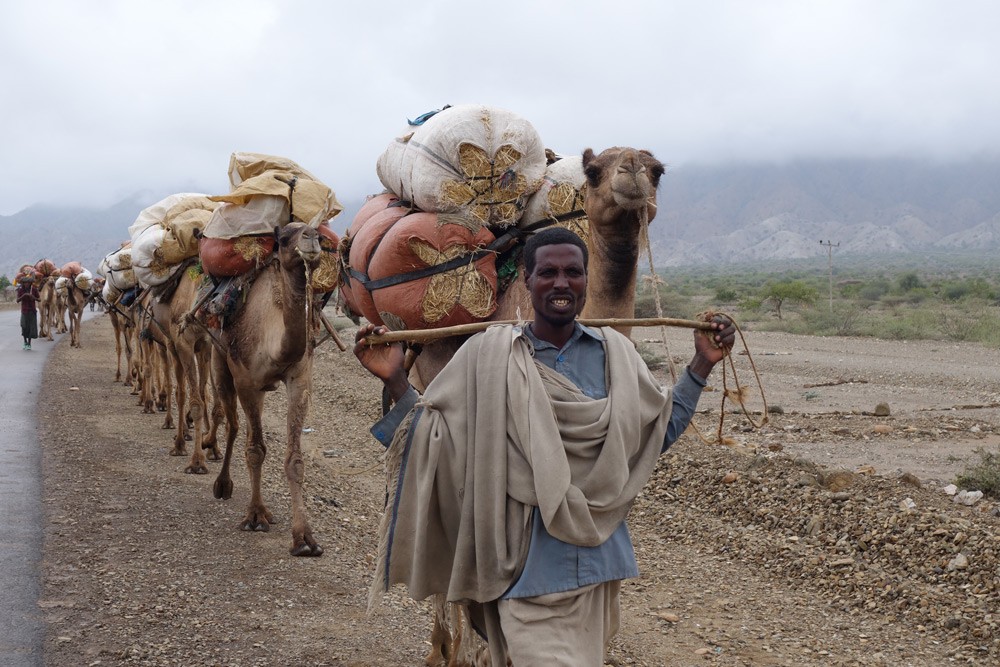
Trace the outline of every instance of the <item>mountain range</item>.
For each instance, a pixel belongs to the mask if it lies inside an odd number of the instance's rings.
[[[655,260],[658,266],[750,264],[824,256],[835,248],[839,256],[898,255],[925,252],[1000,252],[1000,159],[984,159],[945,164],[909,159],[807,161],[778,165],[685,166],[669,168],[660,185],[658,214],[649,231]],[[141,210],[172,192],[137,194],[103,210],[36,205],[9,216],[0,216],[0,275],[13,276],[21,264],[48,257],[59,264],[75,260],[94,271],[100,259],[128,237],[127,230]],[[346,210],[330,223],[338,233],[344,232],[365,198],[340,198]]]

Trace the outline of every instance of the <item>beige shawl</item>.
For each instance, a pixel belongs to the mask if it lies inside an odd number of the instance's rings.
[[[426,394],[396,434],[388,452],[388,501],[380,528],[380,542],[372,599],[392,584],[404,583],[415,600],[440,592],[450,601],[487,602],[499,598],[520,574],[528,548],[532,507],[537,505],[548,533],[561,540],[583,546],[601,545],[617,528],[655,467],[669,420],[672,392],[658,384],[626,337],[611,329],[601,330],[606,339],[608,398],[596,400],[586,397],[562,376],[533,360],[531,343],[518,328],[500,324],[469,340],[427,389]]]

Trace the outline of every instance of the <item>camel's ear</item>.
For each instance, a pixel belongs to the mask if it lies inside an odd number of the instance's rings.
[[[652,167],[651,171],[653,175],[652,179],[651,179],[654,185],[658,185],[659,181],[664,174],[666,170],[665,166],[661,163],[658,163]]]
[[[597,187],[600,181],[601,171],[599,166],[593,163],[596,156],[591,148],[586,148],[582,157],[582,165],[585,176],[589,185],[593,187]]]

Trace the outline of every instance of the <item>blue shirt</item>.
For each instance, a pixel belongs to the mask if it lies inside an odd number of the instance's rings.
[[[534,509],[529,548],[524,570],[519,578],[502,597],[521,598],[571,590],[593,584],[639,576],[638,569],[627,525],[624,521],[603,544],[595,547],[583,547],[560,541],[546,532],[538,507]],[[604,339],[599,331],[576,324],[574,332],[562,349],[536,338],[528,326],[524,333],[533,346],[535,359],[565,376],[589,397],[599,399],[607,396]],[[666,451],[687,427],[696,408],[705,380],[686,370],[674,386],[672,412],[662,449]],[[390,412],[370,430],[379,441],[388,446],[397,427],[420,397],[411,387]]]

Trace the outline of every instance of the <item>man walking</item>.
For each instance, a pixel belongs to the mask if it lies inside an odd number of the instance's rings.
[[[23,339],[23,350],[31,351],[31,340],[38,337],[38,327],[36,303],[40,298],[39,290],[35,285],[34,276],[29,274],[22,277],[18,282],[18,288],[16,294],[16,300],[21,306],[21,332]]]
[[[525,328],[499,325],[469,339],[420,397],[406,380],[401,345],[369,346],[362,339],[385,328],[369,325],[359,330],[355,352],[364,367],[383,380],[395,406],[371,431],[389,448],[390,488],[381,529],[376,585],[405,584],[415,600],[442,593],[450,601],[467,603],[479,631],[487,637],[493,665],[542,666],[599,667],[618,625],[620,581],[639,574],[625,518],[634,500],[651,475],[659,457],[689,425],[706,378],[734,343],[735,328],[729,320],[714,322],[715,332],[695,332],[695,355],[673,389],[660,387],[628,338],[609,328],[589,329],[575,321],[586,300],[588,252],[585,244],[573,233],[556,227],[534,235],[524,247],[525,266],[535,319]]]

